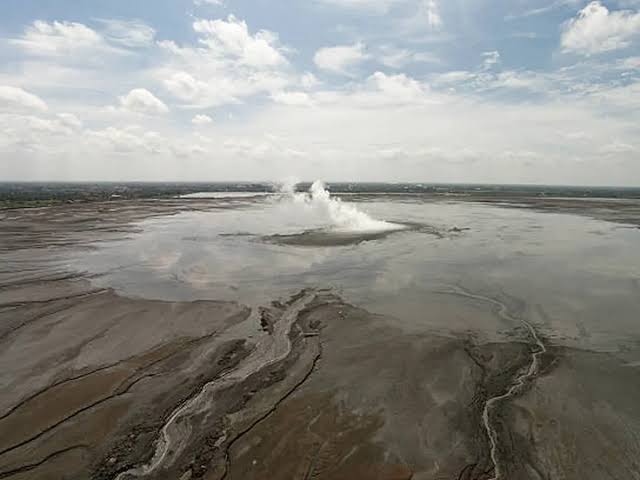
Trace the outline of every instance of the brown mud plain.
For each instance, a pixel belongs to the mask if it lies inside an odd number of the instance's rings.
[[[298,292],[257,306],[229,300],[200,299],[180,301],[143,298],[98,282],[100,274],[63,267],[70,251],[77,256],[139,233],[141,220],[186,212],[243,209],[250,200],[174,200],[93,203],[0,211],[0,479],[288,479],[343,480],[640,479],[640,347],[635,337],[618,349],[592,350],[565,342],[546,325],[545,312],[521,299],[450,284],[424,292],[417,308],[429,327],[405,329],[385,313],[373,313],[363,305],[351,305],[335,289],[302,285]],[[640,202],[629,200],[620,205],[602,201],[515,198],[508,207],[570,213],[634,227],[640,223]],[[448,330],[432,326],[477,322],[503,332],[501,337],[479,334],[471,328]]]

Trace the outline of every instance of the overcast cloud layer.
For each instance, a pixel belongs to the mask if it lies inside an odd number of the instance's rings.
[[[585,1],[575,0],[178,0],[100,2],[5,0],[0,21],[0,180],[161,180],[182,181],[275,180],[286,177],[327,180],[640,185],[640,0]]]

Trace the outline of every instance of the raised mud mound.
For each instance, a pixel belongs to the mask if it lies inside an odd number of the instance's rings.
[[[261,240],[270,243],[283,245],[304,246],[343,246],[357,244],[368,241],[379,240],[387,238],[387,237],[409,231],[416,231],[435,236],[440,237],[453,233],[452,231],[441,231],[431,226],[412,223],[398,223],[399,227],[395,229],[384,230],[380,231],[339,231],[324,229],[312,230],[294,234],[289,234],[285,235],[279,234],[261,237]]]

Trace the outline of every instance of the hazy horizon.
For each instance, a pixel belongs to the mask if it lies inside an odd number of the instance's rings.
[[[470,182],[440,182],[418,181],[375,181],[325,180],[321,179],[311,180],[305,179],[296,183],[297,186],[304,185],[308,186],[319,180],[329,186],[360,185],[406,185],[430,187],[467,187],[503,187],[550,188],[603,189],[635,190],[640,189],[640,184],[636,185],[576,184],[546,183],[492,183]],[[28,184],[45,185],[79,185],[102,184],[125,185],[144,184],[157,185],[168,184],[214,186],[253,185],[276,186],[283,184],[281,180],[178,180],[56,180],[52,181],[44,180],[0,180],[0,185]]]

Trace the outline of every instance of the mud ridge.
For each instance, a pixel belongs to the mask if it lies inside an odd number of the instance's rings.
[[[266,412],[252,423],[229,442],[225,450],[225,470],[220,480],[226,480],[231,465],[230,462],[230,451],[235,444],[252,431],[255,427],[275,413],[279,406],[283,403],[297,391],[301,388],[304,383],[308,380],[315,370],[318,363],[322,357],[322,345],[319,341],[318,346],[318,351],[313,360],[309,370],[300,381],[295,384],[287,393],[274,403],[274,405]]]
[[[115,480],[144,477],[151,474],[164,464],[168,453],[175,442],[179,440],[172,437],[170,430],[174,425],[179,424],[181,419],[188,415],[190,410],[194,410],[212,394],[226,387],[240,383],[251,375],[286,358],[291,351],[292,346],[289,334],[292,326],[298,318],[299,314],[316,296],[314,291],[303,290],[288,302],[288,308],[283,314],[279,321],[274,334],[268,336],[268,342],[258,343],[254,351],[246,361],[244,365],[204,385],[198,393],[177,407],[161,429],[160,436],[156,444],[156,450],[149,463],[120,473],[116,476]],[[250,318],[254,316],[259,320],[260,314],[259,309],[254,309]],[[286,348],[284,352],[279,352],[279,342],[284,342]],[[252,361],[261,360],[259,365],[252,367]]]
[[[498,404],[509,400],[520,394],[523,388],[535,380],[540,372],[540,357],[547,352],[546,346],[531,323],[522,318],[517,318],[509,313],[509,308],[499,300],[470,292],[457,285],[450,286],[451,290],[438,292],[445,294],[455,295],[488,303],[498,308],[498,315],[505,320],[523,325],[526,329],[532,343],[531,360],[526,371],[515,377],[509,388],[506,392],[487,399],[482,414],[482,419],[490,444],[490,453],[494,468],[494,476],[487,480],[502,480],[504,477],[498,453],[500,438],[497,427],[492,420],[492,415]],[[476,359],[470,355],[474,363],[478,363]]]
[[[139,374],[152,368],[159,363],[163,362],[180,353],[179,349],[170,353],[155,360],[151,363],[143,367],[136,370],[121,383],[112,395],[107,396],[97,401],[87,405],[65,417],[29,438],[19,443],[0,451],[0,457],[34,441],[63,424],[83,413],[105,403],[130,392],[133,387],[145,379],[158,375],[154,373]],[[4,419],[10,416],[20,408],[39,396],[44,394],[51,389],[73,381],[77,381],[92,375],[118,366],[134,359],[136,357],[132,357],[101,368],[100,368],[74,378],[65,380],[51,385],[24,400],[15,406],[7,413],[0,418],[0,420]],[[214,336],[216,332],[209,334],[209,335],[186,342],[183,346],[187,346],[207,340]]]

